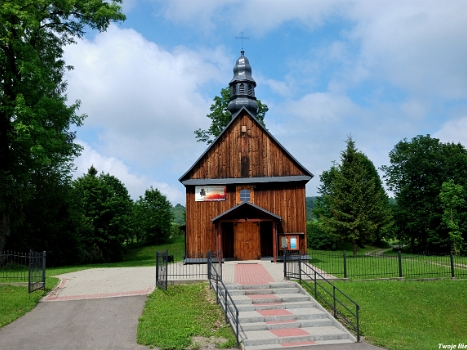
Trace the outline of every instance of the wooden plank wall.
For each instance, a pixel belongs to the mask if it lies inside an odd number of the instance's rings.
[[[204,156],[185,178],[230,178],[253,177],[294,176],[305,174],[300,168],[257,123],[251,119],[246,113],[245,115],[237,117],[230,127],[231,131],[223,133],[223,135]]]
[[[235,200],[235,186],[227,186],[226,197],[226,201],[206,202],[195,202],[195,186],[188,186],[186,189],[186,232],[187,237],[186,250],[188,255],[192,252],[201,253],[205,254],[207,250],[215,251],[217,250],[216,243],[216,231],[215,226],[210,220],[236,205]]]
[[[258,184],[254,190],[254,203],[262,208],[282,217],[280,232],[289,233],[306,232],[305,182],[300,183],[290,183]],[[236,199],[235,186],[230,184],[227,188],[226,200],[217,202],[194,202],[195,195],[194,186],[187,187],[186,205],[187,211],[186,213],[187,217],[186,229],[187,239],[187,254],[194,251],[202,253],[208,250],[216,251],[216,230],[214,225],[212,224],[211,219],[221,214],[237,204]],[[301,240],[300,249],[304,255],[306,251],[306,234]]]
[[[300,183],[295,183],[257,184],[255,191],[255,204],[281,217],[282,221],[279,233],[305,233],[304,237],[300,241],[300,249],[302,254],[306,254],[307,249],[306,236],[306,194],[304,181]]]

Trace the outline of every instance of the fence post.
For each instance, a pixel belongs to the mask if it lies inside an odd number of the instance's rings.
[[[44,291],[45,289],[46,273],[46,251],[43,251],[43,256],[42,273],[42,278],[44,286]]]
[[[285,248],[283,252],[284,260],[284,279],[288,278],[287,277],[287,273],[286,258],[286,251]]]
[[[32,260],[32,250],[30,249],[28,256],[28,293],[31,293],[31,278]]]
[[[160,252],[156,251],[156,285],[159,278],[159,253]]]
[[[211,281],[211,253],[209,249],[207,252],[207,269],[208,269],[207,273],[208,277],[208,281]]]
[[[357,342],[360,342],[360,333],[359,316],[359,310],[360,308],[358,304],[356,306],[356,315],[357,331]]]
[[[224,287],[224,305],[225,319],[227,324],[228,322],[228,306],[227,302],[228,304],[227,294],[227,290],[224,284],[225,289]]]
[[[218,263],[220,271],[220,276],[222,282],[223,280],[223,273],[222,260],[223,254],[219,254],[218,252]]]
[[[298,258],[298,263],[299,277],[300,285],[302,282],[302,275],[301,270],[302,272],[301,265],[301,257],[300,252]]]
[[[316,300],[317,296],[317,278],[316,274],[317,274],[316,270],[314,270],[314,296]]]
[[[299,251],[298,258],[298,279],[300,282],[301,285],[302,281],[302,257]]]
[[[455,277],[454,264],[453,252],[451,251],[450,250],[450,255],[451,271],[451,277],[453,278]]]
[[[344,249],[343,253],[343,257],[344,271],[344,278],[347,278],[347,271],[346,256],[346,252]]]
[[[398,251],[398,261],[399,273],[399,277],[401,278],[403,277],[402,266],[401,251]]]
[[[338,317],[337,316],[336,309],[336,299],[335,290],[336,288],[333,284],[333,304],[334,314],[334,318]]]

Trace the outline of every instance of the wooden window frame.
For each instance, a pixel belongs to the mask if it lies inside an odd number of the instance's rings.
[[[242,202],[240,199],[240,190],[249,190],[250,192],[250,198],[249,202],[254,204],[254,186],[252,185],[237,185],[236,188],[236,203],[238,204]]]

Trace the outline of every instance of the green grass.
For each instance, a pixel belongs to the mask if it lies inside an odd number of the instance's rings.
[[[356,257],[352,256],[351,252],[347,252],[346,262],[347,266],[347,278],[354,279],[388,278],[399,277],[399,265],[397,255],[392,255],[384,254],[380,257],[374,256],[367,256],[360,254]],[[405,278],[428,278],[451,277],[451,269],[449,256],[424,256],[412,254],[402,254],[402,276]],[[322,270],[337,277],[344,278],[344,263],[343,252],[335,251],[327,251],[309,250],[309,254],[312,258],[310,263]],[[467,257],[454,257],[455,267],[455,276],[459,278],[467,278]]]
[[[440,280],[438,281],[410,281],[336,282],[337,286],[359,303],[361,308],[360,317],[362,335],[372,344],[389,349],[433,349],[438,348],[438,344],[450,344],[467,343],[466,335],[467,323],[466,311],[467,307],[467,280]]]
[[[216,303],[214,294],[205,283],[191,284],[169,286],[167,291],[157,289],[152,293],[147,301],[139,322],[137,340],[139,344],[150,346],[156,346],[162,349],[182,349],[192,346],[192,337],[196,336],[211,337],[221,337],[229,340],[221,347],[235,347],[235,339],[232,329],[224,321],[222,310]]]
[[[128,251],[124,258],[125,261],[122,263],[115,263],[117,264],[127,266],[155,266],[155,259],[156,251],[163,251],[168,250],[170,254],[174,254],[175,261],[181,261],[183,257],[185,248],[184,235],[176,238],[173,242],[166,244],[154,246],[138,247],[130,249]]]
[[[27,286],[4,285],[3,283],[8,283],[27,282],[27,270],[19,277],[17,268],[9,272],[3,270],[3,276],[10,274],[16,278],[9,278],[4,280],[0,280],[0,328],[12,322],[31,310],[36,306],[40,299],[48,293],[60,280],[53,277],[61,274],[83,270],[98,267],[123,267],[146,266],[155,266],[155,251],[169,249],[169,251],[180,250],[184,250],[184,242],[183,237],[168,244],[157,246],[136,247],[128,250],[128,252],[125,256],[125,261],[117,263],[97,264],[47,268],[46,273],[46,291],[39,290],[28,295]]]
[[[47,277],[46,280],[46,286],[45,291],[39,290],[28,294],[27,286],[0,285],[0,328],[14,321],[26,313],[30,311],[36,306],[40,299],[44,296],[56,285],[59,280],[57,278]]]

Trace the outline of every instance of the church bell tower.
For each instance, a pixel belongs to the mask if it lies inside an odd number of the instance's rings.
[[[242,49],[240,58],[236,62],[236,64],[233,70],[234,76],[229,84],[230,90],[230,101],[228,105],[228,109],[233,116],[244,106],[252,115],[256,117],[258,109],[258,104],[256,100],[255,93],[256,82],[252,77],[252,69],[248,59],[244,56],[244,52]]]

